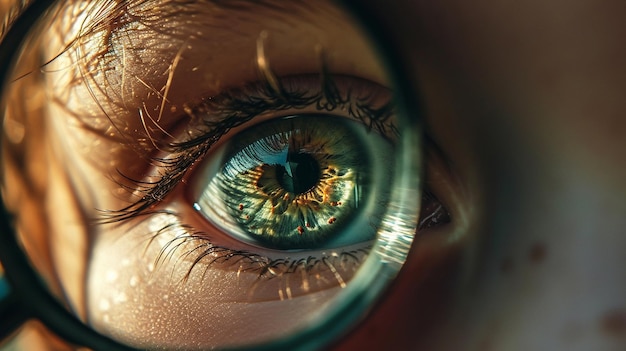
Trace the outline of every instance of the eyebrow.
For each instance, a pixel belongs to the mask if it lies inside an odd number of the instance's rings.
[[[95,0],[90,5],[97,11],[108,7],[108,11],[99,15],[93,17],[92,23],[85,27],[94,30],[100,27],[119,28],[128,23],[152,17],[156,15],[163,16],[173,16],[185,13],[184,8],[190,6],[202,4],[207,5],[214,6],[216,10],[256,14],[256,10],[269,10],[275,13],[280,13],[292,15],[306,13],[313,8],[306,0],[292,0],[288,2],[290,6],[289,11],[280,6],[286,3],[279,0],[129,0],[125,1],[115,0]],[[137,10],[138,14],[130,14],[133,10]],[[295,4],[300,8],[292,8]],[[109,6],[114,2],[116,6]]]
[[[204,35],[200,34],[203,41],[200,46],[206,47],[207,41],[231,40],[229,35],[255,36],[259,32],[246,32],[247,25],[252,24],[256,31],[266,28],[266,20],[284,27],[304,21],[324,31],[326,27],[317,18],[342,11],[330,1],[318,2],[314,5],[302,0],[283,2],[279,0],[133,0],[125,1],[104,0],[82,3],[70,0],[61,4],[52,15],[51,33],[43,36],[61,38],[52,45],[46,40],[38,46],[46,47],[40,68],[47,66],[46,58],[52,64],[42,71],[56,74],[50,84],[57,84],[52,97],[59,100],[58,105],[63,107],[69,116],[74,117],[84,130],[94,132],[101,139],[108,130],[107,140],[135,145],[146,138],[143,132],[147,120],[153,130],[154,124],[145,103],[152,108],[156,100],[163,99],[161,89],[169,84],[168,71],[165,61],[171,61],[178,50],[169,50],[169,46],[183,45],[189,36],[196,36],[198,32],[190,24],[197,23],[204,26]],[[160,121],[161,114],[154,115],[157,124],[155,134],[159,139],[180,126],[178,118],[171,113],[165,113],[171,117]],[[243,81],[228,82],[229,74],[224,72],[219,81],[221,85],[218,91],[207,85],[206,97],[216,94],[223,89],[237,87],[259,77],[246,76]],[[179,110],[196,105],[203,97],[192,96],[190,100],[175,100]],[[65,103],[62,96],[74,86],[86,87],[75,90],[72,103]],[[227,36],[215,36],[209,31],[217,27]],[[57,74],[68,68],[74,70],[67,74]],[[99,118],[91,119],[97,109]],[[124,59],[135,56],[139,61]],[[236,21],[241,21],[245,26],[238,26]],[[109,120],[104,125],[97,120]],[[146,92],[151,100],[145,99]],[[65,58],[57,61],[62,54]],[[235,40],[233,46],[240,42]],[[81,66],[75,70],[74,65]]]
[[[124,11],[151,2],[159,2],[161,6],[174,5],[188,5],[196,3],[205,3],[224,8],[237,9],[241,9],[241,3],[254,4],[258,6],[263,6],[274,7],[272,4],[273,1],[262,0],[258,1],[250,0],[238,0],[240,6],[235,6],[233,1],[215,0],[132,0],[122,1],[110,0],[107,2],[116,2],[118,6],[114,7],[114,11],[106,18],[102,18],[102,23],[115,23],[116,20],[124,16]],[[0,42],[2,40],[12,25],[32,3],[38,2],[38,0],[10,0],[6,1],[0,1],[0,16],[2,16],[2,20],[0,23]],[[98,5],[106,3],[108,0],[94,0],[93,3]],[[57,5],[51,2],[51,7]]]
[[[210,4],[223,9],[234,10],[251,10],[250,5],[272,9],[280,9],[276,5],[282,2],[274,0],[128,0],[124,1],[116,0],[94,0],[91,4],[100,6],[109,3],[115,2],[117,6],[112,7],[108,16],[102,18],[97,22],[101,25],[115,23],[120,23],[120,19],[124,17],[126,11],[144,5],[151,3],[155,3],[159,6],[149,6],[150,10],[165,6],[183,6],[201,3]],[[0,42],[8,30],[18,17],[33,3],[41,0],[10,0],[5,2],[0,1],[0,13],[2,16],[2,22],[0,22]],[[297,0],[290,3],[298,3],[308,8],[307,1],[299,1]],[[69,1],[70,5],[74,5],[77,1]],[[51,4],[51,6],[57,6],[57,4]]]
[[[166,52],[162,45],[173,45],[174,40],[182,44],[189,38],[198,35],[187,22],[191,19],[196,21],[206,28],[213,28],[236,35],[250,35],[245,28],[236,25],[237,21],[245,24],[255,22],[255,18],[278,23],[288,24],[301,21],[316,23],[316,16],[325,13],[324,7],[313,6],[305,1],[297,1],[282,2],[278,0],[143,0],[113,1],[101,0],[91,2],[78,12],[73,9],[75,1],[63,6],[73,17],[58,20],[52,19],[54,28],[54,21],[63,25],[73,22],[74,34],[64,34],[64,27],[56,30],[67,47],[59,48],[60,52],[53,52],[50,56],[60,55],[66,50],[75,50],[80,55],[74,56],[75,62],[88,67],[84,72],[89,74],[92,70],[105,71],[120,69],[120,61],[123,51],[137,51],[136,56],[147,57],[145,51],[155,54],[154,58],[162,57],[159,52]],[[203,15],[202,20],[193,19],[198,14]],[[154,38],[160,39],[160,44],[154,45]],[[124,43],[121,48],[117,43]]]
[[[103,42],[108,45],[102,48],[94,55],[90,54],[94,60],[115,53],[111,44],[114,40],[114,36],[118,35],[129,25],[136,23],[142,25],[147,30],[175,37],[186,27],[184,24],[174,27],[163,28],[163,24],[167,23],[170,18],[175,18],[179,16],[194,16],[198,14],[199,8],[194,6],[205,5],[214,7],[204,13],[209,14],[214,11],[215,15],[203,19],[204,25],[221,29],[229,29],[234,33],[239,33],[239,28],[233,25],[234,21],[251,22],[256,18],[261,18],[265,21],[271,18],[284,23],[292,22],[295,18],[315,23],[315,18],[306,18],[312,15],[319,14],[320,7],[311,5],[305,0],[293,0],[286,2],[279,0],[126,0],[94,0],[84,7],[81,13],[74,13],[74,17],[62,22],[74,24],[78,22],[80,29],[75,38],[70,39],[73,43],[66,48],[82,42],[88,42],[97,36],[103,36]],[[58,9],[65,7],[71,9],[76,2],[72,1],[67,5],[62,5]],[[84,16],[82,23],[77,20],[80,15]],[[268,12],[260,13],[263,9]]]
[[[120,56],[122,50],[148,49],[156,53],[162,49],[147,43],[140,45],[126,45],[120,50],[113,45],[118,42],[130,38],[135,42],[141,42],[144,34],[157,35],[164,35],[176,40],[185,41],[186,37],[196,35],[192,32],[187,33],[188,25],[168,20],[172,18],[184,18],[180,21],[186,21],[199,13],[210,14],[215,13],[215,16],[205,16],[198,23],[219,28],[237,33],[238,29],[232,25],[233,19],[249,21],[255,17],[266,18],[265,14],[259,15],[258,8],[264,8],[270,10],[275,14],[282,11],[286,15],[294,16],[280,7],[281,1],[225,0],[131,0],[127,1],[99,0],[80,5],[75,1],[70,1],[57,7],[56,12],[50,20],[50,26],[55,36],[61,37],[61,47],[48,49],[47,61],[41,62],[43,66],[68,50],[74,51],[81,54],[73,56],[77,61],[81,61],[90,67],[86,72],[98,67],[105,70],[112,68],[109,64],[97,61],[104,59],[113,61]],[[290,2],[290,8],[295,4],[306,4],[302,1]],[[171,40],[163,39],[162,43],[171,43]],[[244,13],[249,16],[240,17]],[[199,12],[202,8],[206,12]],[[135,28],[135,24],[140,28]],[[205,4],[208,8],[204,9]]]

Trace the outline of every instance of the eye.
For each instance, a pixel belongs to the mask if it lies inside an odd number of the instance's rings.
[[[287,116],[257,124],[235,135],[214,151],[192,182],[191,198],[195,209],[214,225],[237,239],[263,248],[300,251],[324,248],[333,248],[372,241],[376,234],[376,227],[371,218],[381,218],[388,197],[393,144],[382,135],[366,128],[362,123],[342,117],[319,113]]]
[[[304,115],[269,121],[234,136],[232,140],[216,151],[216,158],[196,182],[194,207],[213,223],[240,240],[271,249],[302,250],[333,247],[358,243],[374,239],[376,230],[370,226],[368,218],[381,216],[381,211],[375,209],[388,201],[375,193],[385,191],[384,180],[389,176],[375,173],[391,168],[383,160],[391,155],[391,145],[379,135],[362,133],[365,129],[362,125],[323,115]],[[382,154],[378,157],[371,155],[372,151]],[[339,228],[348,233],[338,235]],[[374,144],[371,151],[367,138]]]

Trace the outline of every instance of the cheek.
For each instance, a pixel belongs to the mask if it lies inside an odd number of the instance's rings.
[[[288,298],[289,281],[278,277],[273,280],[267,280],[254,273],[239,272],[235,269],[207,265],[203,262],[193,265],[194,255],[181,255],[171,251],[172,238],[167,235],[153,236],[155,225],[159,226],[158,215],[142,218],[140,222],[123,227],[132,229],[122,232],[113,228],[101,234],[95,242],[89,268],[87,294],[90,323],[98,330],[136,347],[191,347],[219,345],[249,344],[289,333],[302,326],[303,316],[311,316],[323,309],[324,304],[333,298],[340,289],[332,288]],[[292,277],[295,283],[300,277]]]

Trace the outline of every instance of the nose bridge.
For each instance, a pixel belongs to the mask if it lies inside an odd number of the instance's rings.
[[[465,288],[459,289],[459,319],[468,334],[469,342],[479,349],[508,350],[594,350],[626,346],[626,199],[621,182],[613,176],[602,177],[602,172],[574,158],[553,158],[548,155],[535,154],[524,161],[510,159],[492,167],[494,183],[487,199],[484,224],[479,230],[474,246],[467,248],[471,269]],[[515,165],[513,173],[507,165]]]

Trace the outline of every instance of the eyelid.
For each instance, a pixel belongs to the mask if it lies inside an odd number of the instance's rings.
[[[294,298],[303,295],[336,288],[349,280],[367,256],[372,243],[360,244],[334,249],[310,251],[301,253],[293,252],[284,252],[253,247],[231,239],[224,235],[210,235],[208,231],[197,231],[198,227],[208,228],[205,221],[201,226],[195,213],[181,208],[181,204],[175,199],[170,199],[170,203],[162,213],[153,214],[147,218],[136,218],[137,222],[147,220],[149,224],[135,225],[131,219],[122,236],[126,240],[137,240],[137,245],[145,245],[143,257],[154,257],[152,264],[153,269],[173,263],[172,268],[178,278],[184,281],[193,280],[222,280],[233,274],[237,276],[237,288],[249,291],[242,300],[234,300],[228,296],[219,297],[221,302],[249,302],[274,301],[278,298],[277,293],[289,285],[289,296]],[[288,279],[305,279],[305,272],[308,283],[290,285]],[[145,240],[148,236],[150,239],[146,246]],[[105,240],[116,240],[114,237]]]
[[[191,107],[185,107],[185,111],[191,119],[191,124],[188,128],[191,136],[188,140],[176,143],[181,145],[193,138],[193,134],[197,133],[200,139],[207,133],[207,129],[215,127],[227,119],[244,119],[248,117],[254,117],[255,124],[290,110],[301,112],[307,112],[334,111],[338,108],[350,106],[352,110],[343,112],[353,118],[363,118],[364,116],[355,116],[354,113],[364,113],[363,108],[369,108],[371,112],[378,109],[387,115],[378,117],[386,123],[394,112],[386,107],[391,107],[391,91],[387,88],[371,81],[356,77],[337,74],[313,73],[278,78],[284,91],[288,96],[281,97],[269,87],[266,81],[247,84],[241,88],[229,89],[221,94],[203,100]],[[332,95],[342,91],[344,101],[337,101],[337,97]],[[265,97],[267,104],[263,106],[253,106],[258,102]],[[376,128],[382,129],[385,124],[377,124]]]

